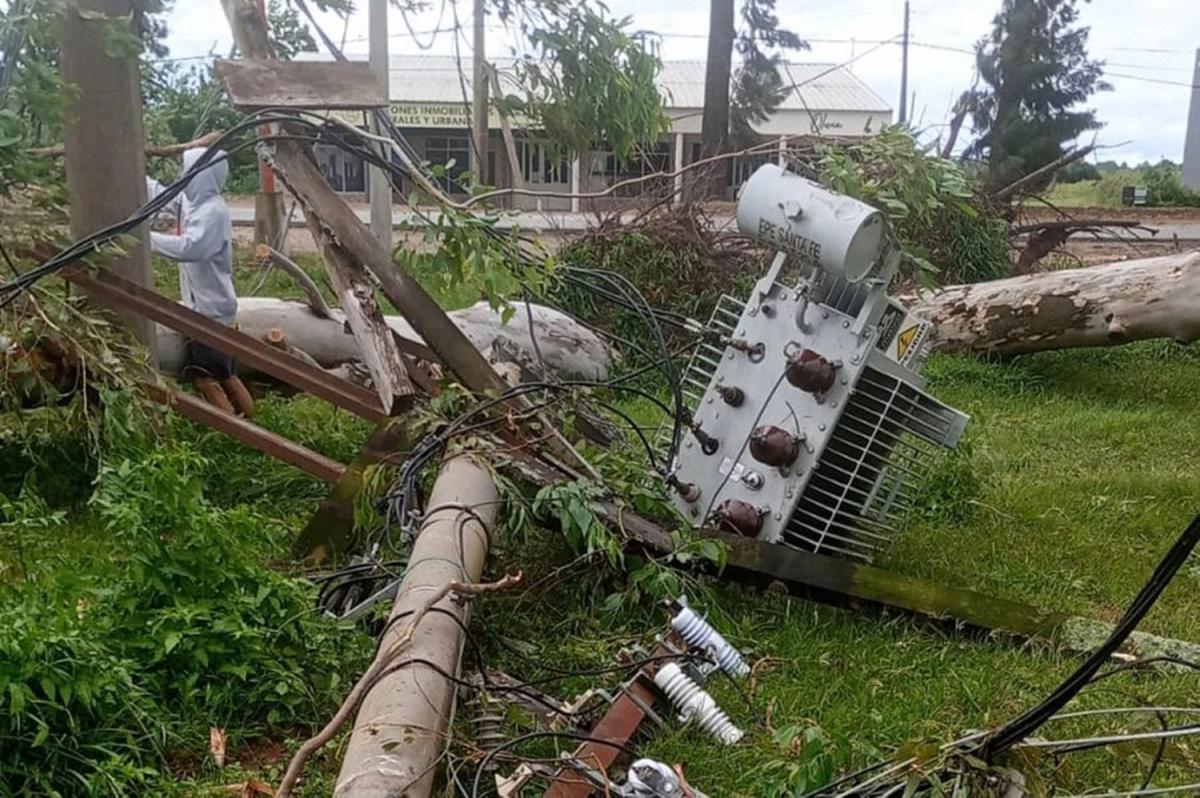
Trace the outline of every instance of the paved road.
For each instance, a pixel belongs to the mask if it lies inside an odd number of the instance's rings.
[[[595,216],[591,214],[549,211],[545,212],[520,211],[501,215],[496,226],[505,229],[515,226],[524,230],[547,233],[560,232],[577,232],[587,229],[594,224]],[[1147,224],[1159,231],[1153,240],[1170,241],[1174,238],[1192,241],[1200,240],[1200,222],[1190,221],[1170,221]],[[235,203],[230,206],[234,226],[253,226],[254,207]],[[417,227],[422,226],[422,220],[406,208],[397,207],[393,214],[393,225],[407,224]],[[1110,235],[1102,235],[1101,240],[1123,240],[1129,238],[1129,233],[1118,229]],[[369,222],[369,210],[364,206],[355,204],[353,209],[364,223]],[[293,216],[292,227],[304,227],[303,213],[297,210]],[[1088,236],[1078,236],[1079,240],[1097,240]],[[733,226],[732,218],[722,220]],[[1147,235],[1139,232],[1139,236]]]
[[[536,232],[562,231],[582,231],[593,225],[594,216],[580,213],[519,211],[501,215],[497,223],[498,227],[506,229],[514,226]],[[254,208],[232,203],[230,210],[234,226],[253,226]],[[422,220],[409,210],[397,207],[393,213],[393,224],[397,226],[404,223],[414,226],[422,226]],[[365,223],[369,222],[369,209],[363,206],[353,205],[356,215]],[[301,227],[305,224],[302,211],[296,209],[292,219],[292,227]]]

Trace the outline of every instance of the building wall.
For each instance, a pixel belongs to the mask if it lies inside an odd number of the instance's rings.
[[[565,195],[575,193],[600,195],[573,200],[568,196],[509,196],[499,206],[527,210],[568,211],[605,211],[644,203],[650,198],[668,196],[698,175],[700,170],[685,171],[680,177],[648,177],[657,172],[674,173],[699,160],[700,146],[699,113],[678,115],[672,132],[661,138],[658,144],[622,163],[609,151],[594,151],[573,162],[560,158],[519,131],[514,132],[517,161],[524,190]],[[764,151],[719,162],[704,168],[722,171],[728,199],[733,200],[738,186],[762,163],[778,160],[787,138],[818,134],[856,136],[871,135],[890,120],[890,116],[846,111],[838,114],[779,112],[769,126],[786,132],[763,132]],[[399,114],[392,110],[397,124],[420,119],[435,125],[400,127],[419,159],[436,166],[452,163],[439,180],[443,189],[454,197],[467,197],[467,187],[457,180],[463,171],[475,171],[469,128],[449,126],[462,120],[460,115],[406,112]],[[336,190],[356,199],[365,197],[368,172],[357,159],[331,146],[317,147],[318,164]],[[513,186],[512,170],[501,130],[490,130],[487,159],[482,171],[485,184],[499,188]],[[405,198],[417,188],[406,179],[401,181],[398,192]]]

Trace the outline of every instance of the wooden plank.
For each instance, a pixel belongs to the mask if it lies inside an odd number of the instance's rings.
[[[332,283],[384,407],[390,415],[412,406],[414,390],[402,357],[375,297],[362,254],[344,245],[340,238],[344,231],[338,226],[332,226],[312,207],[312,195],[330,198],[344,209],[358,227],[363,227],[350,208],[332,189],[319,171],[306,147],[295,141],[279,141],[274,148],[264,146],[266,160],[300,202],[315,240],[320,247]],[[222,6],[231,25],[238,48],[253,63],[269,66],[278,64],[263,21],[250,1],[244,0],[222,0]],[[358,67],[366,84],[376,85],[368,64],[359,63]],[[378,255],[391,262],[391,253],[375,242]],[[348,62],[333,62],[320,66],[346,66]],[[236,67],[225,70],[231,75],[240,74]],[[238,95],[226,84],[232,99]],[[324,90],[314,83],[313,93]]]
[[[311,475],[327,482],[338,482],[346,468],[342,464],[242,418],[227,413],[190,394],[170,390],[158,385],[147,383],[142,386],[152,399],[170,407],[193,421],[225,434],[257,450],[300,469]]]
[[[230,97],[232,104],[240,109],[283,108],[302,110],[361,110],[388,106],[388,98],[366,62],[351,62],[281,61],[258,56],[251,60],[216,60],[216,76]]]

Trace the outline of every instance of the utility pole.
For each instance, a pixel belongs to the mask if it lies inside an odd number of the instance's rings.
[[[131,215],[146,202],[144,136],[137,56],[110,55],[105,48],[107,25],[116,24],[132,15],[132,0],[80,0],[67,6],[61,29],[60,58],[62,81],[74,90],[68,93],[69,100],[64,149],[67,181],[70,198],[70,230],[76,240]],[[127,246],[125,254],[107,267],[115,274],[144,287],[153,287],[153,277],[143,228]],[[155,356],[157,327],[150,320],[132,313],[120,313],[122,319]]]
[[[473,68],[472,85],[473,89],[472,110],[472,153],[476,160],[473,170],[477,184],[485,182],[488,150],[488,78],[486,68],[485,35],[485,0],[474,0],[473,9]]]
[[[1185,134],[1185,140],[1182,170],[1182,183],[1190,189],[1200,190],[1200,47],[1196,52],[1188,121]]]
[[[701,139],[701,158],[709,158],[723,152],[728,135],[730,112],[730,83],[732,68],[732,54],[735,36],[735,0],[711,0],[710,8]],[[725,169],[719,166],[708,170],[698,185],[698,200],[722,195],[724,191]]]
[[[388,41],[388,0],[369,0],[369,59],[372,72],[382,88],[389,107],[386,112],[390,114],[390,101]],[[392,251],[393,240],[392,217],[392,188],[384,169],[372,166],[369,173],[370,224],[372,233],[388,252]],[[370,126],[372,133],[382,136],[384,132],[376,114],[371,114]],[[389,149],[385,156],[391,158]]]
[[[908,122],[908,70],[909,36],[910,8],[909,0],[905,0],[902,45],[902,57],[899,117],[898,121],[902,124]]]
[[[254,241],[283,249],[286,242],[282,236],[283,215],[283,195],[276,185],[274,173],[264,159],[259,161],[259,188],[255,198],[255,212]],[[264,26],[268,26],[265,0],[257,0],[257,9]],[[272,128],[270,124],[259,125],[259,134],[264,137],[272,135]],[[243,53],[242,58],[248,57]]]

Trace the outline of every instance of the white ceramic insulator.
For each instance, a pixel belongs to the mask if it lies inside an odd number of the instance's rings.
[[[694,722],[719,741],[731,745],[736,743],[743,737],[743,732],[735,726],[729,718],[719,707],[713,698],[674,663],[668,663],[655,674],[654,680],[678,711],[685,722]]]
[[[851,282],[857,282],[867,277],[880,266],[885,242],[885,219],[878,210],[856,199],[833,192],[775,164],[765,164],[758,169],[740,189],[737,207],[738,230],[766,245],[775,247],[827,272]]]
[[[671,626],[685,641],[691,647],[708,653],[724,672],[735,678],[743,678],[749,675],[750,668],[738,651],[702,617],[686,605],[671,619]]]

